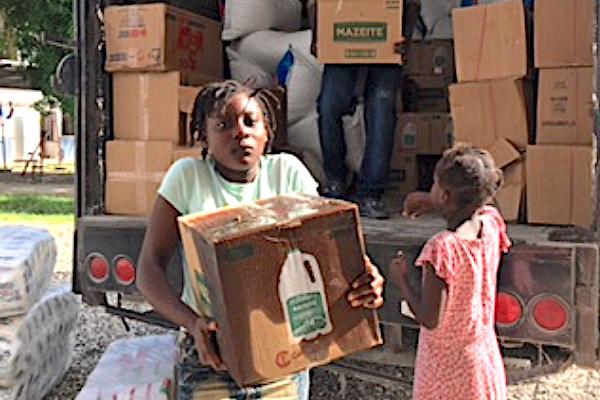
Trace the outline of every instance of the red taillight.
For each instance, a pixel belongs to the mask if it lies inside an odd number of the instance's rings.
[[[120,256],[115,259],[115,272],[116,278],[119,283],[123,285],[128,285],[132,284],[135,280],[136,276],[136,270],[134,265],[128,258],[123,256]]]
[[[569,316],[569,312],[568,307],[564,301],[558,297],[553,295],[543,295],[538,298],[533,300],[532,312],[533,319],[538,326],[549,331],[557,331],[562,329],[568,324]]]
[[[505,292],[499,292],[497,296],[496,303],[495,317],[496,323],[501,327],[511,327],[517,324],[521,319],[523,312],[523,307],[520,300],[513,294]]]
[[[100,283],[104,282],[108,278],[110,269],[109,264],[105,257],[98,253],[92,253],[87,257],[88,275],[91,280],[96,283]]]

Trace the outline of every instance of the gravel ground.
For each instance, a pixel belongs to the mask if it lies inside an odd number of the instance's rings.
[[[127,331],[121,320],[104,312],[101,308],[94,308],[83,305],[80,321],[75,331],[75,344],[73,362],[67,374],[59,386],[46,396],[44,400],[73,400],[84,384],[86,378],[93,369],[109,343],[117,339],[139,335],[164,332],[162,329],[133,321],[129,323],[131,331]],[[562,372],[534,379],[530,381],[510,386],[509,400],[528,400],[593,399],[600,398],[600,374],[598,370],[583,369],[572,366]],[[398,385],[392,387],[379,385],[359,379],[349,377],[346,379],[342,376],[319,368],[313,371],[313,380],[311,388],[311,400],[342,399],[357,400],[361,399],[394,400],[410,400],[410,391]],[[59,251],[59,256],[54,276],[55,281],[69,283],[71,278],[72,227],[47,227],[56,238]]]

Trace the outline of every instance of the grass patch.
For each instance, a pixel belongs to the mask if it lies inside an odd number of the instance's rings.
[[[56,196],[43,196],[27,194],[17,194],[13,195],[0,195],[0,222],[7,223],[32,222],[42,222],[50,224],[62,224],[74,222],[75,205],[73,198]]]

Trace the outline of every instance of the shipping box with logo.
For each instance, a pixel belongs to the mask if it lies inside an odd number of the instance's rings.
[[[402,64],[401,56],[394,51],[394,44],[402,41],[402,24],[403,2],[399,0],[319,0],[317,10],[318,14],[317,23],[317,57],[322,64]]]
[[[456,141],[468,142],[474,145],[488,149],[499,139],[506,139],[519,149],[523,151],[529,142],[529,124],[531,119],[529,101],[528,83],[520,79],[505,79],[483,82],[461,83],[450,85],[450,96],[451,112],[454,129],[454,136]]]
[[[200,87],[181,86],[181,74],[177,71],[170,72],[122,72],[113,74],[113,130],[116,140],[138,140],[171,141],[175,144],[184,144],[189,142],[189,122],[196,96],[200,91]],[[219,79],[208,77],[204,77],[198,84],[203,85]]]
[[[408,75],[427,76],[447,76],[452,79],[454,72],[454,49],[452,40],[444,39],[435,39],[433,40],[420,40],[412,42],[409,48],[404,73]]]
[[[596,2],[592,0],[536,0],[534,16],[534,51],[535,67],[540,68],[572,67],[581,66],[593,66],[594,25],[596,17]]]
[[[208,18],[162,3],[118,6],[110,6],[105,9],[104,17],[106,34],[106,70],[110,72],[127,70],[140,71],[163,71],[176,70],[181,71],[184,85],[196,85],[195,75],[223,77],[221,23]]]
[[[575,225],[585,227],[590,227],[593,221],[594,215],[593,171],[595,158],[592,147],[578,146],[535,145],[527,147],[526,155],[527,209],[528,222],[532,224]]]
[[[419,187],[419,166],[416,151],[400,150],[402,151],[394,151],[392,155],[386,188],[387,188],[386,193],[389,194],[404,196],[418,189]],[[396,197],[393,201],[397,201]]]
[[[410,150],[414,150],[419,154],[441,154],[453,144],[453,135],[452,122],[448,113],[401,113],[397,121],[395,140],[395,151]]]
[[[219,326],[217,339],[220,351],[229,373],[238,384],[246,386],[262,381],[276,379],[307,368],[325,364],[349,354],[374,347],[382,342],[376,311],[351,307],[346,298],[352,282],[364,272],[364,244],[357,205],[346,202],[308,195],[283,195],[236,207],[223,208],[214,212],[193,214],[179,218],[179,225],[190,274],[199,280],[192,280],[198,302],[202,302],[198,282],[206,282],[214,316]]]
[[[125,141],[113,140],[106,143],[106,166],[107,170],[106,181],[106,212],[110,214],[140,216],[149,216],[152,210],[158,189],[166,172],[173,161],[173,143],[166,141]]]
[[[592,145],[592,137],[594,133],[593,114],[594,69],[590,68],[569,68],[541,69],[538,93],[536,144]]]
[[[468,82],[517,77],[523,77],[528,73],[527,39],[525,21],[525,11],[521,0],[516,0],[491,4],[452,9],[452,16],[454,35],[455,58],[457,74],[458,82]]]

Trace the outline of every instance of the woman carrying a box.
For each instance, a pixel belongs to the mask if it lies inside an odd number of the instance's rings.
[[[308,171],[296,157],[288,154],[267,155],[269,146],[272,142],[275,128],[272,108],[268,100],[269,92],[265,90],[255,90],[233,81],[208,84],[197,97],[193,113],[192,130],[203,145],[203,158],[184,158],[173,164],[159,189],[140,256],[137,283],[139,290],[155,310],[183,328],[186,334],[181,343],[182,356],[178,368],[189,367],[193,377],[193,388],[186,388],[186,382],[178,382],[178,390],[184,397],[187,391],[200,391],[203,399],[275,398],[280,399],[308,399],[309,387],[308,370],[280,380],[246,388],[238,387],[228,374],[215,345],[216,323],[211,320],[212,313],[209,300],[198,305],[193,299],[188,272],[185,267],[183,294],[181,298],[169,283],[166,272],[171,256],[176,251],[180,239],[177,218],[182,215],[203,211],[212,211],[225,206],[234,206],[286,193],[302,193],[317,194],[317,184]],[[366,273],[353,283],[354,290],[347,296],[352,307],[378,308],[382,306],[383,278],[369,260],[365,259]],[[178,373],[178,378],[183,379],[183,374]]]

